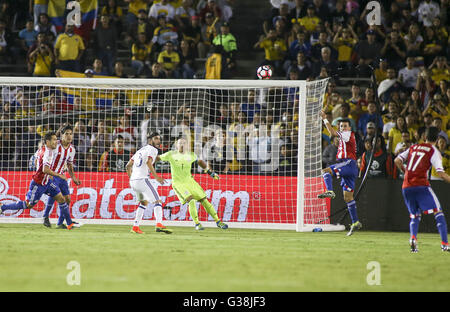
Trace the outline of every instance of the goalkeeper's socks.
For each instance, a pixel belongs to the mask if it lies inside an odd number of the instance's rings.
[[[356,210],[356,204],[355,200],[353,200],[349,202],[348,201],[347,206],[352,222],[352,224],[358,221],[359,221],[358,218]]]
[[[162,211],[162,205],[160,203],[156,203],[154,207],[154,212],[156,223],[162,223],[163,212]]]
[[[11,210],[15,210],[26,209],[27,207],[26,202],[24,201],[17,201],[19,202],[8,204],[3,204],[1,207],[2,211]]]
[[[332,175],[330,173],[326,172],[324,174],[323,172],[323,177],[325,184],[326,188],[328,191],[332,191],[333,189],[332,179]]]
[[[213,217],[215,222],[221,221],[220,220],[214,207],[208,200],[204,199],[201,203],[202,205],[205,209],[209,215]]]
[[[189,211],[190,215],[196,225],[197,224],[199,223],[197,208],[195,204],[195,200],[191,200],[189,203]]]
[[[436,225],[440,235],[441,236],[442,244],[448,244],[447,231],[447,226],[445,218],[443,213],[441,212],[440,212],[435,215]]]
[[[420,216],[416,216],[413,218],[411,218],[410,223],[410,231],[411,237],[416,238],[418,234],[419,226],[421,219],[421,217]]]
[[[139,227],[141,221],[143,217],[146,207],[141,204],[140,204],[137,209],[136,212],[135,221],[134,219],[134,224],[132,224],[136,227]]]
[[[50,197],[49,196],[48,201],[45,208],[43,217],[45,217],[43,218],[49,217],[50,211],[51,211],[55,201],[53,198]]]

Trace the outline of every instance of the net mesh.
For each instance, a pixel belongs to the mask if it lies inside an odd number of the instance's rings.
[[[157,131],[161,136],[160,153],[173,149],[175,140],[180,137],[187,138],[190,149],[220,175],[218,182],[202,171],[198,164],[194,164],[192,170],[193,177],[202,187],[223,221],[227,222],[294,225],[297,221],[297,195],[298,179],[304,179],[302,212],[304,224],[313,224],[329,215],[327,201],[317,199],[317,194],[324,190],[321,175],[321,126],[320,111],[327,81],[301,82],[295,87],[286,87],[251,84],[228,87],[201,86],[201,82],[191,86],[163,85],[152,86],[151,80],[132,86],[125,80],[123,85],[88,83],[67,84],[49,83],[12,84],[4,81],[0,83],[2,112],[0,123],[1,134],[0,201],[6,203],[25,199],[36,168],[35,164],[36,152],[43,143],[45,133],[58,130],[64,123],[74,126],[72,144],[76,151],[74,164],[75,176],[83,183],[76,185],[69,179],[72,216],[77,219],[112,220],[133,220],[138,201],[130,186],[125,166],[132,154],[148,143],[146,134]],[[171,186],[162,186],[152,180],[164,203],[165,220],[178,221],[190,221],[187,205],[181,205]],[[31,209],[5,212],[2,218],[41,218],[49,196],[43,195],[40,202]],[[157,172],[170,182],[170,168],[168,163],[158,162],[155,167]],[[198,203],[200,221],[213,220]],[[304,110],[299,106],[302,102],[301,86],[303,82],[306,92]],[[145,211],[144,220],[154,220],[151,206]],[[55,204],[49,217],[56,218],[59,212]],[[303,160],[299,171],[299,159]]]

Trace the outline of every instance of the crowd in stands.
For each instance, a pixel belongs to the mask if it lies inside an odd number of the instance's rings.
[[[368,25],[367,18],[372,12],[366,8],[367,0],[269,0],[273,7],[261,23],[261,36],[252,43],[254,51],[264,51],[264,58],[259,65],[271,65],[277,78],[293,80],[312,80],[330,78],[323,103],[330,123],[337,127],[339,119],[348,118],[357,138],[358,165],[363,174],[373,153],[373,161],[369,170],[369,177],[402,178],[393,164],[393,158],[412,144],[423,141],[426,128],[432,125],[441,129],[438,145],[446,172],[450,174],[450,90],[448,14],[450,5],[448,0],[381,0],[380,25]],[[229,77],[236,65],[237,40],[239,33],[231,34],[229,26],[233,13],[233,0],[168,1],[124,0],[127,4],[126,15],[115,0],[108,0],[100,11],[98,27],[86,38],[85,34],[78,35],[76,27],[66,25],[63,33],[58,33],[44,13],[36,14],[36,6],[46,1],[35,1],[33,20],[28,21],[20,33],[20,45],[10,45],[9,21],[0,14],[0,59],[11,61],[18,57],[26,57],[32,74],[36,76],[54,76],[54,68],[84,73],[89,77],[96,75],[127,77],[120,62],[116,62],[118,46],[125,44],[132,56],[130,63],[136,77],[161,78],[196,78],[195,57],[206,58],[215,53],[222,55],[224,77]],[[278,172],[295,172],[298,136],[296,128],[298,97],[288,94],[289,102],[273,108],[250,90],[243,101],[217,102],[209,121],[235,133],[242,131],[242,125],[254,128],[252,137],[246,139],[246,161],[220,161],[214,164],[218,171],[260,173],[264,165],[271,162],[269,148],[265,155],[251,147],[269,146],[270,136],[261,135],[261,124],[267,129],[277,128],[282,133]],[[75,120],[77,150],[82,154],[82,169],[108,171],[123,164],[123,150],[133,154],[133,148],[145,142],[145,131],[137,129],[146,125],[170,130],[181,122],[192,128],[192,117],[199,106],[182,105],[174,115],[154,108],[143,120],[127,120],[126,114],[119,120],[85,119]],[[2,94],[2,120],[10,113],[17,118],[34,115],[33,107],[25,97],[17,99],[17,93],[11,96]],[[52,111],[52,107],[83,111],[98,109],[100,101],[87,110],[85,101],[73,97],[69,102],[55,101],[62,96],[57,95],[46,102],[45,111]],[[322,129],[323,167],[335,162],[337,140]],[[23,139],[36,140],[45,129],[27,126]],[[91,65],[84,64],[83,54],[88,46],[95,50],[95,59]],[[111,106],[126,106],[127,98],[118,94]],[[346,92],[341,91],[346,78],[356,78]],[[2,142],[10,141],[3,138],[14,136],[11,129],[2,129]],[[364,85],[364,78],[372,78],[377,84]],[[216,155],[224,152],[225,147],[217,144]],[[1,151],[25,147],[7,146]],[[11,161],[3,155],[1,161]],[[14,103],[20,103],[18,110]]]

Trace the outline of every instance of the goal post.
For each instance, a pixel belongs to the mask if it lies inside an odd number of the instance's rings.
[[[329,202],[316,196],[325,190],[321,175],[322,163],[322,128],[320,114],[328,80],[311,81],[271,80],[199,80],[84,78],[52,78],[0,77],[1,100],[0,137],[1,146],[0,181],[0,202],[6,203],[25,199],[33,173],[33,156],[47,131],[55,131],[66,122],[74,126],[75,174],[82,183],[79,187],[69,180],[72,217],[85,223],[106,224],[131,224],[137,207],[137,198],[129,186],[125,165],[133,153],[147,143],[147,133],[158,130],[162,139],[160,153],[173,149],[175,140],[180,137],[186,138],[192,151],[220,176],[219,180],[212,180],[196,163],[191,172],[223,221],[236,228],[278,229],[309,231],[318,226],[323,230],[344,230],[343,225],[317,224],[331,214]],[[170,184],[170,168],[167,163],[157,162],[156,171],[168,181],[166,186],[151,180],[164,202],[164,218],[167,225],[192,226],[187,206],[181,204]],[[31,209],[5,212],[0,218],[0,222],[41,222],[48,196],[44,195],[39,203]],[[200,220],[204,226],[215,226],[212,219],[197,202]],[[154,224],[153,208],[150,204],[144,215],[143,225]],[[51,220],[58,218],[59,210],[55,204],[50,213]]]

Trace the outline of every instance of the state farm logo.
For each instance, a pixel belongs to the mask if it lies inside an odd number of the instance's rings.
[[[4,178],[0,177],[0,202],[3,204],[8,204],[16,202],[20,200],[18,197],[12,195],[8,195],[9,187],[9,183]],[[0,217],[16,217],[20,215],[23,211],[24,210],[18,210],[14,211],[12,210],[8,210],[3,213]]]

